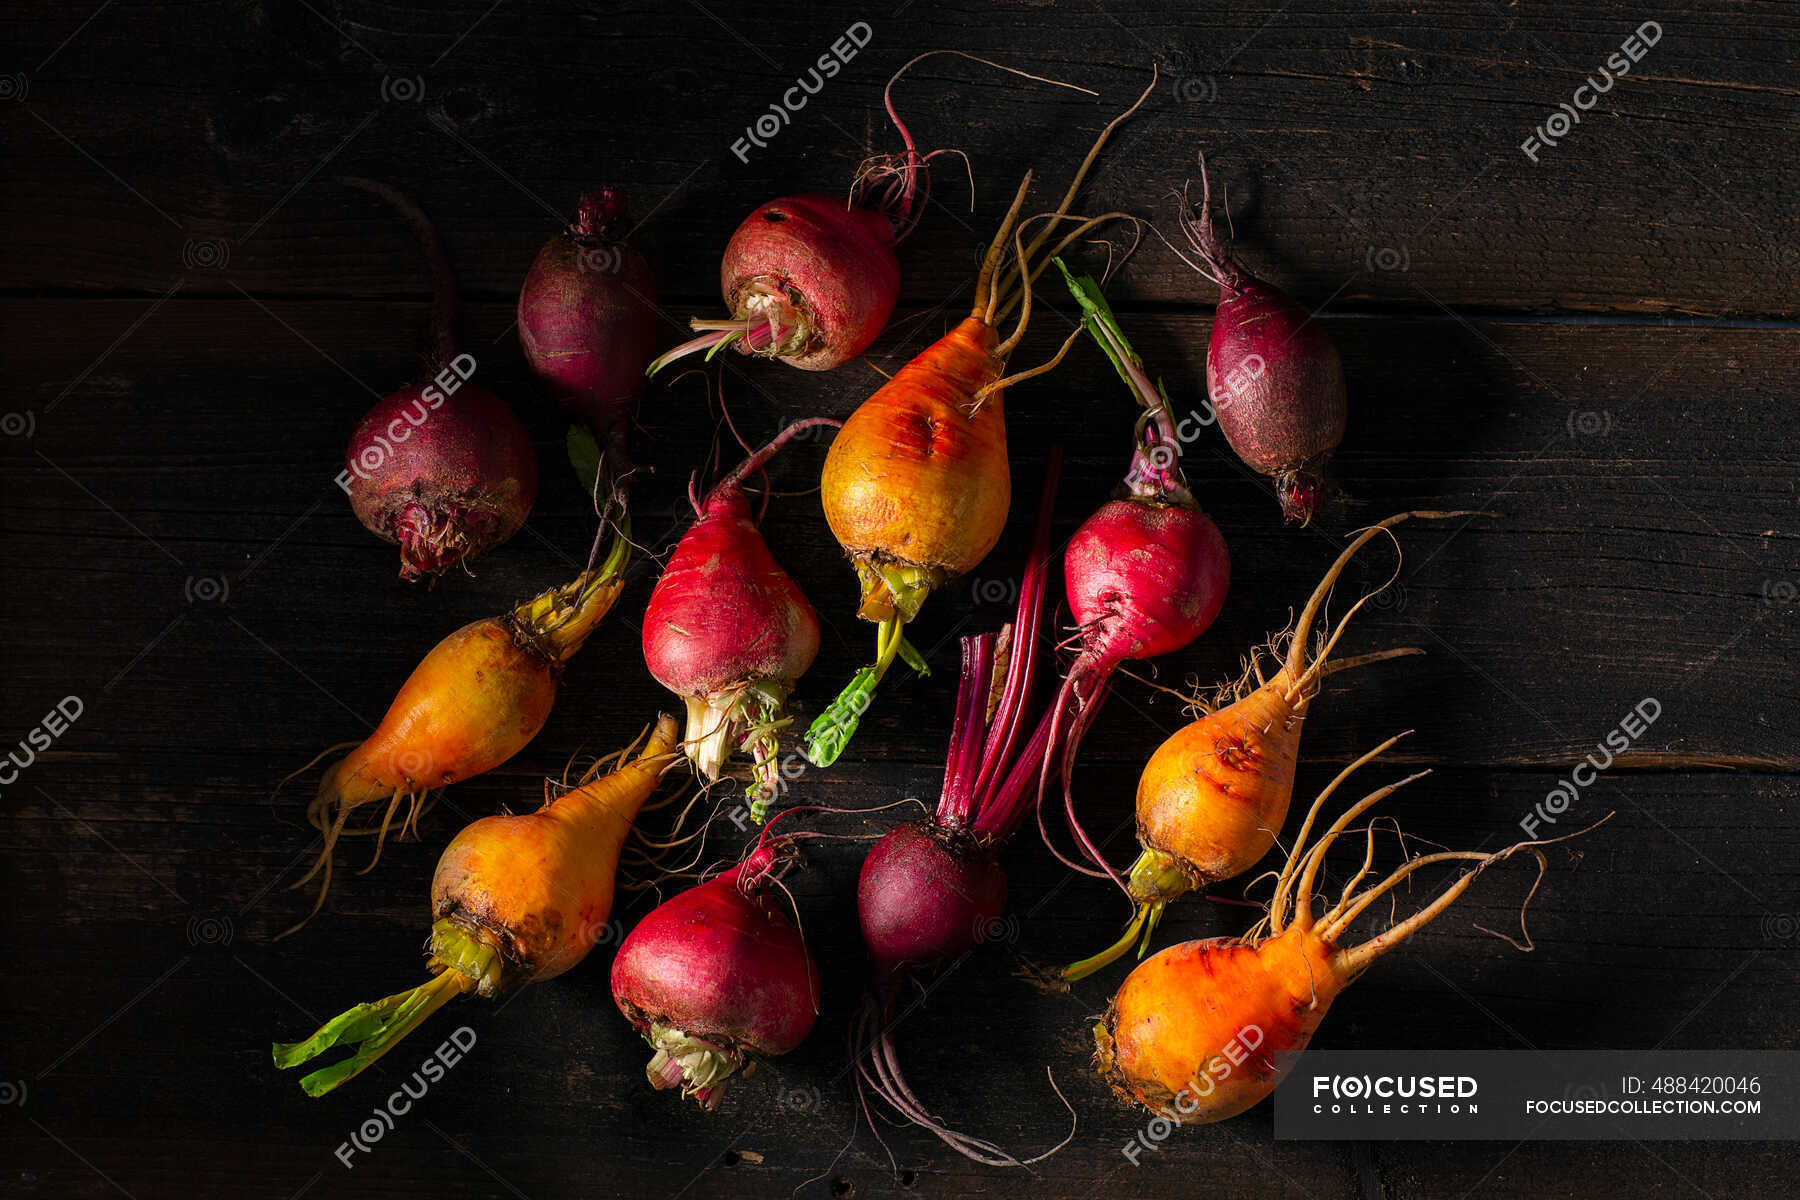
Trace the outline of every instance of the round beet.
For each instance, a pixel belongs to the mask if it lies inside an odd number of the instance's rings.
[[[568,414],[587,423],[600,440],[623,430],[631,422],[654,349],[658,327],[655,286],[646,260],[623,240],[627,217],[623,198],[612,188],[582,195],[574,223],[544,244],[526,278],[517,305],[520,342],[531,367]]]
[[[412,199],[388,185],[367,179],[344,178],[345,183],[376,194],[395,208],[415,233],[432,269],[434,288],[433,344],[425,380],[390,393],[369,410],[352,434],[339,480],[364,527],[401,548],[401,578],[410,580],[464,562],[509,539],[523,524],[537,495],[537,455],[528,433],[507,404],[492,392],[470,382],[478,366],[474,357],[455,348],[455,283],[443,244],[431,222]]]
[[[872,847],[864,861],[858,882],[858,912],[863,939],[880,973],[888,976],[904,966],[932,966],[964,953],[989,937],[1004,911],[1007,889],[1005,875],[990,846],[965,833],[930,822],[899,824]]]
[[[429,384],[403,388],[376,403],[354,431],[346,453],[347,488],[356,515],[369,530],[401,547],[401,578],[412,579],[470,559],[507,540],[523,525],[536,495],[538,483],[537,455],[524,426],[497,395],[473,384],[463,384],[453,393]]]
[[[1209,187],[1202,158],[1203,195],[1198,214],[1182,221],[1190,242],[1222,292],[1207,350],[1207,389],[1219,426],[1234,451],[1245,464],[1273,479],[1285,518],[1304,524],[1310,520],[1326,487],[1325,466],[1343,438],[1347,417],[1347,393],[1342,364],[1334,344],[1315,317],[1272,285],[1246,272],[1219,237],[1211,219]]]
[[[768,891],[786,842],[762,840],[742,863],[714,879],[675,896],[647,915],[624,941],[612,966],[611,989],[617,1007],[656,1051],[645,1069],[652,1086],[661,1089],[678,1086],[709,1110],[717,1107],[729,1078],[743,1068],[750,1054],[774,1057],[795,1049],[811,1031],[818,1013],[819,981],[815,963],[799,930],[772,902]]]
[[[885,214],[824,195],[796,195],[766,203],[737,227],[721,259],[721,292],[735,319],[766,322],[767,335],[742,337],[735,344],[740,351],[778,358],[804,370],[828,370],[861,354],[883,330],[898,300],[900,275],[893,247],[894,227]]]

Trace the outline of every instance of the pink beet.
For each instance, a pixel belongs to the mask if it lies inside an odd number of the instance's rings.
[[[568,414],[587,423],[602,444],[631,423],[644,382],[644,371],[653,357],[658,328],[654,280],[643,257],[623,241],[627,218],[623,197],[608,187],[580,197],[575,223],[549,240],[537,256],[521,290],[517,309],[520,341],[529,364]]]
[[[811,1031],[819,1010],[818,968],[799,930],[771,901],[772,874],[786,854],[787,841],[763,837],[745,861],[721,875],[673,897],[646,916],[623,942],[611,970],[612,995],[618,1008],[656,1051],[645,1070],[654,1088],[680,1087],[709,1110],[717,1107],[730,1078],[744,1068],[751,1055],[774,1057],[796,1049]]]
[[[658,681],[687,701],[688,720],[683,745],[705,780],[716,781],[735,747],[744,746],[754,755],[753,813],[760,821],[784,784],[779,772],[779,731],[787,722],[785,702],[798,678],[811,666],[821,643],[816,613],[799,587],[774,558],[756,526],[742,484],[792,438],[810,428],[842,424],[826,417],[793,423],[716,485],[704,500],[690,496],[697,518],[681,539],[653,591],[644,617],[642,639],[645,662]]]
[[[369,410],[351,436],[339,481],[364,527],[401,548],[401,578],[410,580],[464,562],[507,540],[524,524],[538,488],[537,454],[527,431],[503,399],[470,381],[477,365],[473,356],[458,352],[455,337],[455,284],[445,250],[432,224],[413,200],[390,186],[368,179],[346,178],[342,182],[379,195],[400,213],[418,237],[431,267],[434,285],[433,345],[424,380],[391,393]]]

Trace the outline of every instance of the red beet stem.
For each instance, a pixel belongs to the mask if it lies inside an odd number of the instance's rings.
[[[1001,694],[990,721],[986,707],[992,687],[996,637],[991,634],[962,638],[963,663],[944,786],[937,813],[937,824],[954,831],[971,826],[984,846],[999,840],[1016,825],[1016,816],[1007,824],[1005,790],[997,786],[1006,777],[1029,704],[1039,658],[1038,648],[1048,563],[1051,521],[1063,450],[1057,445],[1050,453],[1030,552],[1011,629],[1011,648]]]
[[[800,433],[808,429],[825,426],[841,428],[843,421],[835,418],[815,417],[793,422],[760,449],[749,456],[713,488],[708,497],[708,502],[722,492],[741,487],[742,481],[761,469],[789,442]]]
[[[388,184],[367,177],[341,176],[338,182],[374,194],[390,205],[405,221],[415,236],[428,262],[433,284],[433,310],[431,334],[431,358],[425,375],[434,375],[458,355],[455,328],[457,311],[455,278],[444,243],[435,226],[417,203],[404,193]]]
[[[571,225],[571,233],[577,237],[613,241],[622,240],[625,234],[620,227],[627,221],[627,206],[621,191],[611,187],[604,187],[598,190],[582,194],[578,199],[576,220]]]

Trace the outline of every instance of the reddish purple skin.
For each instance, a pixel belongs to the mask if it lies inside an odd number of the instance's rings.
[[[743,490],[733,486],[716,489],[707,499],[704,512],[682,538],[653,590],[644,618],[642,640],[646,665],[661,684],[682,697],[708,696],[750,680],[769,679],[791,684],[811,666],[820,646],[817,614],[793,579],[777,563],[753,521]]]
[[[891,974],[905,966],[930,966],[966,952],[984,940],[1004,911],[1007,889],[1004,871],[990,850],[969,839],[947,834],[935,824],[907,823],[894,828],[871,848],[860,872],[857,904],[863,939],[881,974]]]
[[[1347,394],[1343,369],[1337,350],[1321,324],[1272,285],[1245,275],[1224,289],[1212,330],[1207,353],[1207,385],[1220,427],[1236,454],[1253,469],[1276,478],[1289,519],[1308,519],[1317,496],[1320,468],[1342,440],[1347,416]]]
[[[522,286],[518,304],[519,337],[530,366],[569,415],[585,421],[599,437],[621,430],[633,419],[648,365],[654,357],[658,328],[653,277],[643,257],[622,242],[600,237],[583,237],[566,230],[545,243]]]
[[[874,210],[849,205],[840,197],[800,194],[772,201],[751,214],[732,235],[721,261],[721,288],[726,303],[739,319],[752,315],[743,304],[753,285],[786,293],[810,316],[812,338],[798,352],[780,357],[783,362],[807,370],[828,370],[860,355],[883,330],[899,297],[899,265],[892,246],[893,228],[887,216]]]
[[[537,494],[538,460],[528,433],[507,404],[492,392],[468,382],[451,392],[432,381],[394,391],[369,410],[352,435],[346,454],[350,498],[356,515],[371,532],[402,547],[402,578],[435,572],[474,557],[507,540],[523,525]],[[428,387],[443,398],[435,409],[425,395]]]
[[[1125,659],[1146,659],[1177,651],[1198,637],[1219,614],[1229,588],[1230,563],[1227,545],[1215,524],[1197,507],[1124,499],[1107,503],[1082,524],[1068,544],[1064,560],[1067,596],[1074,619],[1084,631],[1084,653],[1106,672]]]
[[[817,1017],[819,984],[817,968],[801,934],[759,889],[747,897],[739,886],[746,863],[716,878],[677,895],[647,915],[624,941],[612,965],[611,982],[614,1003],[642,1034],[654,1023],[772,1057],[794,1050],[809,1034]]]

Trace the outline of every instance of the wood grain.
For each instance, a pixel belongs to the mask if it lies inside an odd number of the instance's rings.
[[[1029,830],[1006,851],[1012,903],[996,938],[932,983],[897,1035],[914,1087],[948,1123],[1034,1153],[1069,1130],[1044,1066],[1079,1115],[1074,1141],[1030,1175],[973,1167],[922,1131],[862,1125],[845,1042],[865,971],[849,898],[866,839],[938,794],[959,635],[1006,621],[1024,546],[1022,510],[988,563],[932,600],[915,631],[940,671],[890,681],[841,764],[796,779],[792,799],[844,808],[788,883],[826,979],[818,1032],[704,1114],[645,1083],[645,1050],[610,1004],[605,946],[576,972],[498,1004],[469,1000],[328,1101],[311,1101],[267,1059],[269,1042],[419,979],[426,882],[443,843],[468,818],[534,804],[544,777],[624,742],[670,700],[643,671],[635,623],[691,474],[728,435],[698,378],[650,390],[636,436],[638,561],[624,599],[569,669],[551,723],[512,763],[457,788],[367,876],[345,871],[319,920],[284,942],[311,847],[302,809],[317,772],[276,785],[325,746],[365,734],[413,663],[447,631],[575,573],[595,524],[561,457],[562,421],[527,379],[510,325],[521,272],[583,186],[626,184],[661,286],[667,341],[716,307],[717,251],[749,204],[798,189],[841,190],[866,152],[891,148],[880,87],[915,52],[951,45],[1098,89],[1097,100],[934,58],[895,90],[923,145],[965,148],[975,184],[943,158],[930,213],[902,252],[905,304],[866,362],[820,376],[726,356],[721,395],[748,439],[802,415],[843,414],[961,313],[980,246],[1023,170],[1037,167],[1045,205],[1101,125],[1160,68],[1150,102],[1102,160],[1084,204],[1172,221],[1172,198],[1205,150],[1247,263],[1320,310],[1352,380],[1351,430],[1335,465],[1348,500],[1308,530],[1282,529],[1269,488],[1200,425],[1184,465],[1234,554],[1231,598],[1200,643],[1121,682],[1076,775],[1083,812],[1117,862],[1131,850],[1130,799],[1143,758],[1185,719],[1179,697],[1221,682],[1298,608],[1351,528],[1402,509],[1474,508],[1496,517],[1407,525],[1350,571],[1330,611],[1399,574],[1345,636],[1346,652],[1415,644],[1428,654],[1339,677],[1308,719],[1299,796],[1391,733],[1415,731],[1366,782],[1432,767],[1388,808],[1410,838],[1494,848],[1647,696],[1662,714],[1556,827],[1610,820],[1552,857],[1521,952],[1482,930],[1517,930],[1530,869],[1509,865],[1344,995],[1319,1034],[1321,1046],[1795,1048],[1800,877],[1800,484],[1793,415],[1800,392],[1800,149],[1792,10],[1724,4],[1096,4],[713,5],[227,4],[10,7],[0,24],[18,50],[0,81],[0,144],[16,167],[1,193],[0,612],[0,741],[14,742],[71,694],[82,717],[0,796],[1,972],[0,1194],[8,1197],[913,1196],[1553,1197],[1790,1194],[1793,1154],[1781,1143],[1298,1143],[1275,1141],[1268,1105],[1226,1125],[1177,1133],[1135,1167],[1120,1152],[1147,1118],[1114,1102],[1089,1067],[1090,1025],[1117,976],[1051,992],[1031,980],[1115,937],[1123,905],[1059,867]],[[414,189],[445,229],[463,282],[465,344],[534,432],[546,484],[525,533],[434,588],[406,586],[332,481],[355,418],[417,369],[425,275],[400,226],[335,176],[371,173]],[[1056,531],[1065,537],[1118,483],[1134,411],[1101,357],[1082,344],[1057,373],[1007,396],[1016,492],[1034,489],[1052,441],[1068,444]],[[808,717],[873,648],[812,492],[825,442],[805,440],[775,463],[768,540],[820,608],[826,643],[794,706]],[[1214,290],[1151,236],[1109,287],[1129,331],[1185,415],[1196,402]],[[478,1037],[470,1056],[347,1170],[334,1153],[441,1038],[465,1023]],[[1533,162],[1519,146],[1645,20],[1662,36],[1580,124]],[[814,56],[859,20],[870,44],[763,148],[730,149]],[[1253,910],[1194,897],[1172,908],[1159,941],[1241,932]],[[1016,366],[1047,358],[1073,321],[1061,294],[1045,295]],[[698,859],[727,862],[746,841],[726,811]],[[621,899],[622,931],[654,898]]]
[[[1089,193],[1093,211],[1122,206],[1171,223],[1171,195],[1209,154],[1249,262],[1315,305],[1434,312],[1442,307],[1795,318],[1800,312],[1800,139],[1791,48],[1796,15],[1761,6],[1752,33],[1735,4],[1653,4],[1600,13],[1580,2],[1507,7],[1476,0],[1430,6],[1109,6],[905,5],[892,15],[842,1],[755,11],[634,3],[592,11],[541,5],[516,13],[473,0],[447,5],[240,6],[220,3],[112,8],[64,52],[70,16],[51,4],[13,14],[22,41],[26,103],[7,131],[12,152],[33,159],[0,200],[12,244],[0,288],[229,294],[235,286],[259,295],[419,294],[425,276],[401,226],[365,195],[333,184],[337,174],[375,174],[414,189],[443,225],[470,295],[513,296],[540,243],[570,214],[577,192],[606,182],[630,189],[664,296],[711,303],[722,241],[753,204],[796,191],[843,192],[866,154],[896,147],[880,103],[884,81],[916,51],[949,44],[1092,88],[1097,100],[944,59],[922,64],[896,94],[924,144],[965,149],[974,163],[974,199],[954,160],[943,160],[931,215],[904,253],[906,298],[931,305],[963,284],[1023,170],[1038,168],[1046,207],[1090,139],[1161,68],[1150,103],[1103,161]],[[1531,161],[1520,146],[1647,19],[1664,35],[1563,139]],[[733,144],[849,26],[868,23],[870,43],[762,148]],[[1152,239],[1122,281],[1122,294],[1163,304],[1210,305],[1213,290]]]

